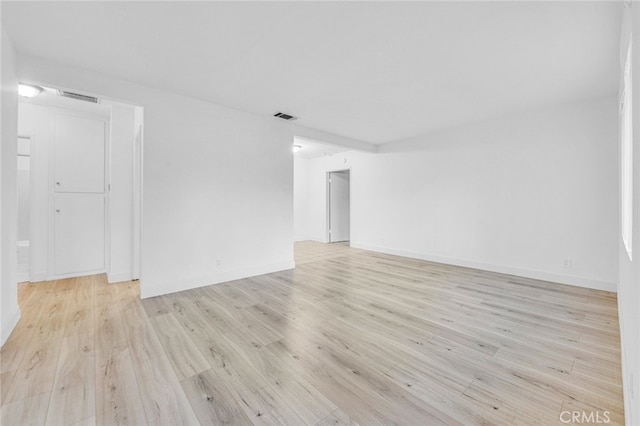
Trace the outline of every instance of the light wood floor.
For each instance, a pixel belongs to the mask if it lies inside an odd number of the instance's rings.
[[[344,246],[306,242],[296,244],[297,269],[140,301],[137,282],[107,285],[103,276],[21,285],[22,320],[1,351],[2,425],[125,424],[294,424],[398,424],[421,425],[452,424],[559,424],[562,411],[606,414],[613,424],[623,424],[619,336],[615,294],[357,250]]]

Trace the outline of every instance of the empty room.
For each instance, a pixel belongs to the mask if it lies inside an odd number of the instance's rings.
[[[528,425],[603,424],[640,426],[640,3],[634,1],[502,2],[268,1],[0,1],[1,42],[0,168],[0,425],[14,425]]]

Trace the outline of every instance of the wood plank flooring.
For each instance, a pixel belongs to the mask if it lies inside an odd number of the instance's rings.
[[[358,250],[342,244],[296,243],[296,269],[182,292],[140,301],[137,281],[108,285],[102,275],[19,286],[22,318],[1,351],[1,425],[145,425],[290,424],[294,425],[381,424],[429,425],[446,424],[562,424],[574,411],[612,420],[609,424],[624,424],[616,294]]]

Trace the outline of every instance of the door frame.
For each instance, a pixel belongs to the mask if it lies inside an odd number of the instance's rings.
[[[349,174],[349,236],[351,240],[351,168],[331,170],[326,172],[326,243],[332,243],[331,238],[331,176],[333,173],[348,172]]]
[[[49,132],[50,138],[48,182],[49,194],[48,204],[49,208],[48,230],[49,236],[47,280],[51,280],[105,273],[108,271],[110,263],[110,227],[111,223],[110,210],[110,160],[111,148],[110,119],[100,115],[54,107],[50,109],[51,113],[49,120]],[[56,145],[55,141],[56,119],[57,115],[64,115],[97,120],[102,122],[105,130],[104,155],[105,164],[104,169],[104,216],[105,220],[104,227],[104,268],[98,270],[84,271],[82,273],[56,274],[55,269],[55,220],[56,216],[55,207],[55,153]]]
[[[133,156],[133,176],[132,187],[133,204],[132,202],[133,212],[132,253],[132,280],[139,280],[141,272],[141,252],[142,230],[142,215],[143,211],[142,196],[143,189],[142,180],[143,176],[144,120],[144,108],[136,105],[134,111],[134,121],[138,128],[134,137]]]
[[[33,275],[33,245],[32,240],[35,233],[35,223],[34,219],[35,213],[35,204],[33,201],[35,193],[35,160],[34,162],[35,154],[35,136],[31,134],[18,134],[17,139],[25,139],[29,140],[29,159],[30,163],[29,178],[29,253],[29,279],[31,282]]]

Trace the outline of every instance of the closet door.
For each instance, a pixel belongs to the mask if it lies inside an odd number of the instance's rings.
[[[55,116],[55,189],[57,193],[63,192],[82,193],[104,193],[105,185],[105,122],[101,120],[71,115],[59,114]]]
[[[67,276],[82,275],[86,273],[103,271],[105,267],[105,201],[102,194],[83,194],[61,193],[56,195],[55,214],[55,274],[59,276]]]
[[[53,267],[55,276],[76,276],[105,271],[106,211],[105,171],[106,167],[106,122],[102,119],[66,114],[55,114],[53,123],[54,145],[54,169],[53,176],[54,218]]]

